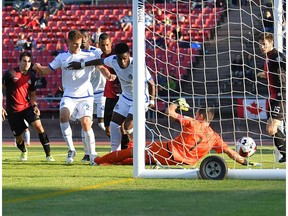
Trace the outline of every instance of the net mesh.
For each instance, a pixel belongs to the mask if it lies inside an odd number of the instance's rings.
[[[214,107],[215,115],[211,127],[233,148],[237,140],[244,136],[252,137],[256,141],[258,149],[253,159],[268,167],[282,167],[277,163],[273,162],[279,159],[273,147],[273,140],[267,134],[265,129],[267,120],[266,109],[266,100],[269,96],[267,80],[258,78],[257,73],[263,71],[265,57],[260,52],[258,41],[258,37],[262,32],[273,31],[273,27],[269,28],[270,23],[267,11],[273,15],[274,4],[262,4],[257,1],[239,1],[240,5],[226,4],[226,1],[186,1],[177,1],[173,3],[151,3],[147,1],[145,7],[146,43],[146,63],[154,77],[158,91],[156,108],[148,112],[147,124],[149,128],[148,137],[153,134],[153,140],[163,142],[172,139],[180,133],[182,128],[176,123],[169,120],[164,112],[170,102],[180,97],[185,99],[194,109],[181,113],[185,115],[194,116],[195,110],[201,106]],[[286,39],[285,30],[285,25],[283,25],[282,39],[280,46],[285,53],[286,48],[285,43]],[[283,1],[284,16],[280,16],[284,24],[286,21],[285,14],[286,1]],[[233,167],[237,167],[236,163],[229,159]],[[158,153],[150,152],[151,156]]]

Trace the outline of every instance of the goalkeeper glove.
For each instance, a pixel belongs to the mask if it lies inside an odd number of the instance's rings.
[[[256,162],[248,162],[245,158],[244,161],[242,164],[244,166],[250,165],[251,166],[261,166],[261,164]]]
[[[179,109],[184,111],[188,111],[190,107],[191,106],[187,103],[185,98],[179,98],[179,99],[172,101],[172,103],[177,104]]]

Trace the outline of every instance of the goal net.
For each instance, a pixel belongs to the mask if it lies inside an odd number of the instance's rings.
[[[180,134],[182,127],[168,118],[165,111],[170,102],[178,98],[185,98],[191,109],[181,114],[193,117],[196,109],[202,106],[214,108],[215,116],[211,126],[233,150],[237,140],[244,136],[252,137],[257,145],[257,151],[248,161],[257,162],[257,166],[242,166],[231,159],[223,153],[217,155],[225,159],[228,166],[228,178],[252,178],[285,179],[285,164],[278,163],[280,153],[274,148],[272,138],[266,134],[267,108],[269,94],[267,80],[257,77],[257,73],[263,72],[265,56],[261,54],[257,37],[264,32],[274,32],[274,45],[281,53],[286,51],[285,19],[286,4],[285,0],[265,4],[258,1],[237,1],[229,3],[225,1],[198,1],[184,0],[182,1],[162,1],[165,3],[156,3],[156,1],[133,1],[134,22],[133,27],[133,45],[135,90],[134,109],[134,126],[134,176],[148,178],[199,178],[199,165],[204,157],[193,167],[185,165],[179,161],[173,166],[157,161],[155,157],[158,153],[149,150],[149,144],[154,141],[164,143]],[[142,74],[137,74],[145,63],[155,79],[157,91],[157,101],[155,109],[150,109],[145,117],[140,113],[144,113],[144,105],[141,99],[144,87]],[[150,155],[150,159],[156,161],[156,165],[149,165],[149,161],[145,160],[145,152]],[[207,156],[216,154],[212,150]],[[172,154],[167,148],[162,149]],[[142,122],[146,122],[146,126]]]

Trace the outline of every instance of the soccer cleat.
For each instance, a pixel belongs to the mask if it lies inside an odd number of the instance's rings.
[[[90,156],[88,155],[84,155],[84,156],[81,161],[81,162],[86,163],[84,162],[89,162],[90,160]]]
[[[71,151],[73,150],[69,150],[68,153],[66,160],[67,163],[73,163],[74,159],[74,158],[76,155],[76,151],[75,150]]]
[[[283,157],[279,159],[279,163],[285,163],[286,161],[286,156],[283,156]]]
[[[46,159],[48,162],[54,162],[56,160],[51,156],[47,156]]]
[[[20,157],[20,161],[27,161],[28,159],[28,155],[27,151],[25,152],[21,152]]]
[[[90,161],[89,165],[92,166],[97,166],[98,164],[93,161]]]

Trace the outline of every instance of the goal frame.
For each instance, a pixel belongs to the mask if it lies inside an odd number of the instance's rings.
[[[133,176],[136,178],[184,178],[199,179],[199,169],[146,169],[145,160],[145,144],[146,140],[145,125],[145,106],[143,98],[143,93],[145,88],[145,84],[143,81],[143,73],[141,72],[145,66],[145,0],[133,1],[132,7],[133,13],[133,70],[134,92],[133,96],[134,128],[133,136],[134,141],[133,156]],[[286,169],[250,169],[228,169],[227,178],[234,179],[279,179],[283,180],[286,179]],[[281,5],[282,0],[275,0],[277,8],[275,10]],[[275,27],[276,31],[279,37],[279,28]],[[276,19],[280,19],[278,15]],[[286,42],[286,48],[287,46],[287,40]]]

